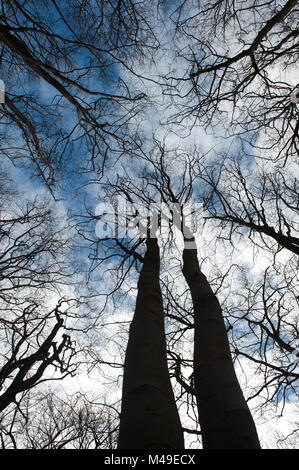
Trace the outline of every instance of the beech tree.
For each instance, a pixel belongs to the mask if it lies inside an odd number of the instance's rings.
[[[147,239],[147,248],[138,284],[138,291],[135,314],[130,327],[129,339],[124,366],[124,372],[119,437],[119,449],[134,448],[153,449],[157,448],[166,449],[179,449],[184,448],[183,432],[177,410],[168,372],[167,361],[162,296],[159,284],[159,251],[157,239]]]
[[[251,438],[244,441],[249,445],[250,439],[253,446],[259,446],[254,425],[247,406],[234,374],[233,363],[243,357],[257,365],[257,371],[264,376],[264,384],[252,391],[251,400],[260,393],[262,398],[264,388],[272,394],[264,398],[261,404],[262,408],[279,399],[283,393],[285,399],[289,393],[294,393],[297,379],[296,364],[290,360],[295,349],[296,331],[296,321],[291,312],[296,293],[292,296],[289,285],[293,278],[292,274],[285,273],[285,288],[280,277],[273,284],[267,269],[264,276],[252,289],[248,282],[240,287],[240,301],[234,304],[238,296],[237,292],[231,292],[223,306],[226,324],[222,323],[223,348],[227,351],[223,354],[227,359],[236,388],[248,419],[247,426],[243,421],[244,429],[250,429]],[[156,141],[156,146],[150,157],[144,156],[147,168],[140,171],[139,180],[133,179],[129,176],[115,179],[115,184],[111,179],[107,188],[107,200],[111,201],[112,197],[123,192],[138,213],[141,203],[147,205],[154,202],[157,209],[167,201],[181,205],[187,202],[193,194],[203,195],[203,207],[209,199],[206,187],[198,184],[201,179],[205,182],[205,176],[211,167],[205,168],[204,156],[194,158],[194,154],[185,154],[185,166],[181,167],[183,173],[178,175],[174,170],[178,157],[182,161],[181,151],[169,152]],[[168,319],[173,319],[177,322],[176,333],[169,333],[172,340],[172,347],[168,347],[168,352],[171,375],[175,378],[185,394],[189,395],[188,401],[193,407],[196,394],[196,380],[194,385],[184,378],[182,368],[190,366],[190,362],[178,354],[174,346],[184,333],[194,328],[203,332],[204,328],[199,326],[203,315],[192,318],[192,310],[188,304],[179,306],[182,302],[182,296],[177,296],[175,283],[167,286],[163,282],[164,293],[167,298],[166,314]],[[196,273],[201,282],[203,292],[207,291],[207,296],[214,298],[215,313],[218,317],[218,325],[223,322],[219,303],[204,276],[197,260],[195,249],[184,251],[184,258],[188,257],[190,263],[184,264],[183,271],[187,275],[189,269],[189,283],[192,270]],[[127,260],[132,259],[132,267],[136,261],[142,261],[142,255],[136,251],[140,242],[138,238],[130,241],[117,241],[107,240],[107,244],[117,257],[121,255],[121,248],[123,243],[123,255]],[[260,192],[256,189],[255,198],[248,198],[248,203],[255,204],[252,208],[262,207],[263,220],[273,219],[272,213],[273,205],[264,202],[266,192],[261,183]],[[213,350],[213,341],[207,340],[213,335],[210,325],[210,332],[206,332],[199,343],[195,336],[196,345],[208,344],[207,351]],[[272,347],[276,346],[284,349],[288,356],[281,356],[281,363],[278,355],[272,356]],[[229,269],[226,274],[219,274],[220,288],[224,286]],[[219,437],[218,443],[210,442],[211,447],[225,445],[224,439]],[[203,211],[203,219],[217,223],[217,217],[214,219]],[[282,211],[277,210],[280,219],[287,223]],[[193,289],[193,296],[199,295],[200,289]],[[200,348],[200,358],[206,357],[204,351]],[[200,302],[196,302],[195,310],[200,311]],[[197,371],[197,381],[202,369],[200,366]],[[226,432],[229,447],[229,439],[234,437]],[[252,209],[244,213],[254,216]],[[174,243],[172,235],[166,243]],[[230,339],[230,353],[228,348],[227,335]],[[212,360],[213,355],[207,353],[208,360]],[[241,440],[232,444],[242,446]],[[113,251],[113,246],[117,247],[120,252]],[[195,380],[196,367],[191,381]],[[233,177],[238,178],[240,173],[236,172]],[[276,276],[278,273],[278,265],[276,261]],[[232,177],[229,181],[234,189]],[[288,325],[284,318],[291,320]],[[206,431],[202,428],[203,438]],[[263,295],[260,302],[257,297]],[[226,401],[221,396],[222,404]],[[268,244],[264,247],[270,251]],[[259,181],[255,181],[257,189]],[[290,337],[285,341],[287,333]],[[217,206],[214,199],[216,209],[222,206]],[[243,341],[248,337],[248,343]],[[221,378],[217,377],[215,384]],[[290,200],[283,197],[283,201]],[[274,312],[277,305],[278,311]]]
[[[211,448],[259,448],[259,442],[253,421],[235,374],[224,323],[222,318],[221,309],[217,299],[200,270],[196,252],[196,246],[193,238],[193,248],[185,247],[183,254],[183,273],[190,288],[194,309],[194,391],[199,409],[199,418],[204,447]],[[153,178],[150,171],[146,171],[143,177],[149,187],[153,186],[164,202],[181,204],[186,194],[190,194],[193,179],[189,171],[190,180],[187,184],[188,176],[184,175],[183,182],[179,190],[172,187],[171,178],[167,173],[164,163],[164,157],[163,152],[155,167],[160,169],[160,173],[156,173]],[[126,186],[123,177],[121,182],[115,184],[116,190],[122,190],[124,194],[138,197],[142,200],[151,201],[150,193],[143,190],[145,186],[141,182],[142,194],[139,193],[139,185],[128,181]],[[126,399],[126,375],[128,366],[126,358],[125,364],[124,375],[123,404]],[[143,346],[147,343],[145,333],[141,334],[139,329],[139,340]],[[135,354],[131,355],[139,360],[141,354],[137,354],[134,348]],[[132,432],[124,434],[128,436],[134,436]],[[130,335],[129,346],[133,334],[131,330]],[[135,418],[142,413],[134,413]],[[144,300],[143,307],[144,313],[146,304]],[[136,374],[136,379],[141,374]],[[135,371],[140,369],[136,366]],[[146,325],[144,319],[142,324]],[[147,361],[142,361],[144,365]]]
[[[260,446],[254,422],[238,382],[233,365],[225,325],[223,319],[220,305],[206,278],[200,270],[197,255],[196,244],[193,249],[185,248],[183,254],[183,272],[190,289],[194,308],[194,384],[197,401],[204,448],[256,449]]]
[[[23,399],[23,415],[11,409],[2,419],[0,424],[1,434],[1,449],[62,449],[66,448],[79,449],[92,449],[105,448],[110,449],[116,447],[117,413],[110,407],[103,405],[96,405],[92,403],[82,394],[70,396],[65,400],[53,393],[46,392],[37,394],[32,389]]]

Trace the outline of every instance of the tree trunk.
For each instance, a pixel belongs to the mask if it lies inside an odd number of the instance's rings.
[[[194,383],[204,448],[217,449],[253,449],[260,448],[259,441],[254,422],[240,387],[234,368],[231,355],[225,326],[220,305],[206,278],[200,270],[197,255],[196,247],[187,249],[185,248],[183,254],[183,273],[190,289],[194,308]]]
[[[123,449],[180,449],[184,448],[183,433],[168,372],[162,298],[159,282],[159,248],[156,239],[147,239],[147,250],[139,280],[135,314],[131,324],[124,368],[121,417],[118,448]]]

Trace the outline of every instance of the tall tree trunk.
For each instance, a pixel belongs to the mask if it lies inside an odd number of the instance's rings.
[[[194,308],[194,383],[204,448],[217,449],[253,449],[260,448],[259,441],[254,422],[242,392],[234,369],[225,326],[220,305],[206,278],[200,270],[195,243],[192,248],[186,249],[186,244],[183,254],[183,273],[190,289]]]
[[[156,239],[147,239],[147,250],[139,280],[135,314],[131,324],[125,360],[123,384],[119,439],[118,448],[123,449],[179,449],[184,448],[184,442],[182,429],[168,372],[162,298],[159,280],[159,248]]]

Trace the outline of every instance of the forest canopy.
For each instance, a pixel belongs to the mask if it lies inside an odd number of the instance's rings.
[[[155,0],[151,2],[130,0],[0,0],[0,447],[12,449],[113,449],[126,444],[126,429],[132,429],[130,404],[124,401],[136,377],[158,369],[168,401],[165,405],[177,431],[170,444],[195,449],[212,446],[208,428],[214,417],[208,413],[201,384],[223,336],[223,350],[231,362],[227,371],[235,376],[234,388],[246,413],[252,416],[262,448],[288,449],[298,447],[298,380],[299,376],[298,285],[299,225],[298,148],[299,110],[298,53],[298,2],[294,0]],[[139,364],[132,374],[136,343],[146,345],[146,329],[136,315],[157,309],[160,327],[148,323],[148,330],[153,329],[154,352],[152,365]],[[224,391],[226,382],[219,363],[210,387]],[[206,303],[213,319],[199,324],[198,319],[204,317]],[[222,392],[223,410],[228,405]]]

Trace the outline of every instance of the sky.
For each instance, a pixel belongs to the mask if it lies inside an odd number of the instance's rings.
[[[172,122],[172,116],[180,112],[181,100],[161,88],[159,83],[164,75],[184,76],[188,71],[188,65],[181,55],[181,51],[188,50],[190,37],[176,35],[174,23],[168,18],[169,8],[163,1],[163,18],[153,15],[151,21],[161,46],[152,60],[149,56],[140,61],[132,56],[130,60],[130,69],[112,62],[111,69],[107,66],[108,78],[104,79],[95,72],[87,84],[94,90],[110,93],[118,79],[123,81],[129,89],[146,94],[147,98],[138,108],[138,112],[130,122],[129,129],[140,132],[143,153],[148,154],[155,146],[154,137],[164,143],[169,152],[167,163],[172,164],[173,152],[179,149],[182,157],[196,147],[199,153],[205,154],[205,163],[216,166],[221,153],[234,157],[242,152],[242,146],[235,136],[227,137],[226,132],[230,125],[232,115],[230,102],[223,105],[227,112],[215,126],[207,128],[199,121],[194,125],[194,117],[187,117],[181,126]],[[30,91],[46,110],[51,108],[51,122],[40,127],[39,132],[49,146],[54,133],[61,133],[61,141],[53,155],[54,161],[63,150],[64,154],[58,173],[58,184],[55,190],[55,205],[59,218],[66,219],[68,214],[79,214],[78,220],[85,221],[86,207],[94,214],[99,203],[110,200],[104,184],[126,175],[137,182],[143,165],[150,167],[140,156],[138,147],[133,153],[118,152],[121,158],[109,158],[103,177],[90,166],[91,142],[81,129],[77,128],[79,116],[70,105],[61,104],[57,91],[41,78],[22,88],[19,80],[20,93],[31,87]],[[92,315],[93,327],[84,337],[74,331],[76,341],[90,343],[104,362],[113,358],[117,364],[122,361],[128,334],[128,326],[133,313],[136,290],[137,272],[129,275],[119,294],[126,294],[120,308],[105,303],[105,294],[114,287],[117,274],[118,258],[110,258],[88,277],[90,284],[98,294],[93,301],[92,308],[102,312],[98,318]],[[266,268],[271,268],[273,259],[267,251],[254,248],[243,233],[238,238],[236,250],[228,243],[215,240],[216,228],[212,222],[207,222],[204,229],[196,238],[203,270],[217,289],[217,275],[229,269],[228,258],[232,257],[229,263],[243,268],[248,278],[255,281],[261,280]],[[84,390],[95,402],[100,398],[114,404],[121,396],[121,369],[102,364],[99,368],[94,367],[88,375],[83,367],[75,379],[70,377],[53,387],[57,393],[68,394]],[[298,403],[293,395],[285,403],[283,415],[267,413],[263,416],[255,415],[261,440],[265,448],[273,446],[278,428],[285,435],[291,432]],[[36,195],[41,198],[49,194],[40,178],[32,177],[32,164],[14,167],[9,161],[5,160],[5,165],[23,199],[32,198]],[[91,220],[87,227],[92,241],[90,246],[82,240],[75,239],[75,245],[70,259],[79,258],[85,270],[90,267],[89,251],[96,243],[95,220]],[[173,277],[178,276],[177,291],[181,290],[183,283],[179,275],[180,246],[175,246],[172,250],[166,251],[162,261],[161,280],[166,277],[170,266]],[[249,389],[254,389],[263,379],[246,359],[241,358],[237,371],[246,394]],[[278,77],[292,88],[297,82],[297,72],[293,65],[281,72],[280,66],[271,68],[271,79]],[[252,156],[242,160],[243,169],[251,172],[253,180],[256,171],[265,165],[269,172],[273,165],[257,159]],[[228,291],[237,291],[242,288],[243,276],[232,268],[226,283]],[[227,39],[231,54],[237,51],[240,44],[236,39],[234,30],[231,26]],[[54,31],[72,36],[63,23],[52,22]],[[181,346],[189,358],[192,354],[192,348],[187,335]],[[296,173],[298,169],[295,163],[289,162],[286,167],[286,174]],[[81,63],[87,59],[88,52],[79,50],[76,59]],[[289,263],[289,255],[282,251],[277,256],[281,263]],[[17,146],[23,146],[22,138],[15,130],[12,136]],[[220,288],[218,297],[227,303],[227,291]],[[72,286],[64,286],[63,292],[66,297],[72,295]],[[267,135],[260,133],[257,142],[259,146],[263,143]],[[248,402],[253,412],[258,402],[258,398]],[[219,50],[222,46],[220,37],[212,45]],[[172,170],[179,178],[181,169],[177,164]],[[187,439],[191,446],[198,446],[192,436]],[[60,115],[53,122],[53,114],[58,108]],[[75,128],[69,140],[62,139]],[[182,92],[187,92],[188,84],[182,84]],[[14,86],[9,83],[9,93],[14,93]],[[114,111],[120,114],[127,108],[123,107]],[[199,194],[202,188],[199,184],[194,192]],[[184,421],[186,416],[183,405],[181,411]],[[192,106],[192,94],[187,99]],[[48,300],[53,305],[55,296]],[[78,328],[77,317],[73,326]],[[86,279],[82,273],[81,284]],[[108,120],[111,116],[102,116]],[[84,96],[78,92],[79,98]]]

